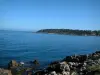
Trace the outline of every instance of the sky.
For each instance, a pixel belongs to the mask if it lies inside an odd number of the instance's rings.
[[[48,29],[63,29],[74,29],[91,30],[100,30],[100,0],[0,0],[0,29],[21,30],[31,30]]]

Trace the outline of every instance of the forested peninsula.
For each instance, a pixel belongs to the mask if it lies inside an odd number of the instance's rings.
[[[61,34],[70,35],[74,35],[87,36],[100,36],[100,30],[93,30],[95,31],[89,30],[80,30],[66,29],[43,29],[36,32],[39,33],[48,33]]]

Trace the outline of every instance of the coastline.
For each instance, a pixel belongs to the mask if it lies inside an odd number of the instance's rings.
[[[25,67],[25,63],[23,62],[18,63],[16,60],[13,60],[8,63],[8,69],[1,69],[0,67],[0,75],[5,75],[5,73],[9,75],[94,75],[98,74],[100,75],[100,51],[96,51],[96,52],[89,54],[79,55],[75,55],[75,54],[71,56],[67,56],[63,59],[59,61],[55,61],[50,63],[47,67],[40,69],[35,69],[40,66],[40,62],[39,64],[38,60],[31,61],[30,63],[33,64],[33,65],[29,67]]]
[[[100,30],[93,30],[95,31],[89,30],[80,30],[66,29],[43,29],[39,30],[35,33],[42,33],[55,34],[59,34],[68,35],[72,35],[85,36],[100,36]]]
[[[87,36],[85,37],[89,36],[93,36],[100,37],[100,34],[99,36],[95,35],[83,35],[71,34],[63,34],[55,33],[51,33],[39,32],[35,32],[33,33],[42,34],[51,34],[60,35],[64,35],[75,36]]]

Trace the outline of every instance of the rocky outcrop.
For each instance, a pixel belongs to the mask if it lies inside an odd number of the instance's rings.
[[[0,68],[0,75],[12,75],[11,70],[4,69]]]
[[[14,68],[18,67],[19,64],[14,60],[11,60],[8,64],[8,69]]]
[[[100,51],[96,51],[95,53],[87,55],[78,55],[68,56],[62,60],[57,62],[56,60],[56,62],[52,62],[45,70],[41,71],[42,74],[39,73],[40,71],[34,74],[37,75],[100,75]]]
[[[91,54],[85,55],[76,55],[68,56],[62,60],[58,61],[56,61],[52,62],[48,65],[49,66],[41,70],[37,70],[33,68],[35,67],[30,66],[32,67],[24,67],[25,63],[23,62],[18,63],[14,60],[11,61],[8,65],[8,66],[10,70],[5,70],[1,69],[0,72],[1,75],[7,74],[11,74],[12,72],[12,75],[28,75],[26,74],[31,75],[100,75],[100,51],[96,51],[96,52]],[[36,65],[36,68],[38,64],[39,66],[39,62],[36,60],[35,60],[31,62],[32,64]]]
[[[30,61],[30,63],[35,65],[39,65],[39,61],[37,60],[33,60],[35,61]]]

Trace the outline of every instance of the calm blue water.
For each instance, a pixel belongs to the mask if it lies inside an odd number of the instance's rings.
[[[50,61],[57,60],[61,59],[68,55],[71,55],[75,53],[76,54],[82,54],[91,53],[97,50],[100,50],[100,37],[92,36],[73,36],[65,35],[49,34],[38,34],[30,32],[25,32],[9,31],[0,31],[0,66],[2,67],[7,65],[7,64],[10,60],[25,61],[30,61],[36,59],[37,59],[42,63],[46,63]]]

